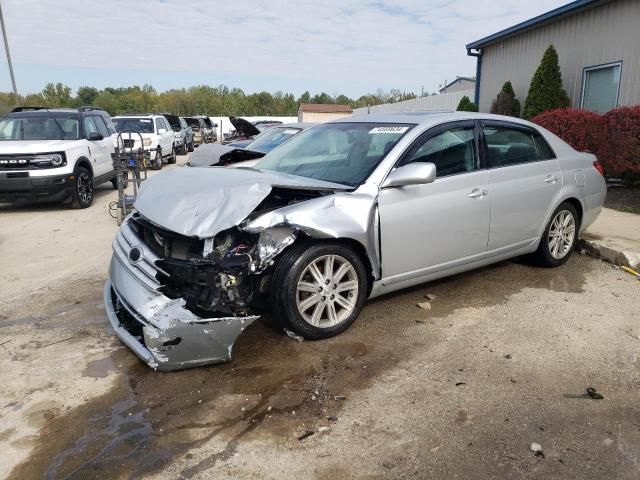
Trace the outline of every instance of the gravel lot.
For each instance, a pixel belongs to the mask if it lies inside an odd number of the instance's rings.
[[[164,374],[150,370],[122,345],[109,328],[100,298],[116,225],[106,209],[116,193],[107,185],[98,188],[95,205],[80,211],[57,206],[0,207],[0,354],[2,359],[0,405],[0,477],[13,479],[50,478],[139,478],[162,479],[187,478],[523,478],[638,479],[640,471],[640,283],[612,266],[577,254],[559,270],[538,269],[521,262],[508,262],[371,301],[351,330],[332,340],[297,343],[257,321],[238,340],[231,364]],[[568,398],[565,394],[582,394],[589,385],[604,395],[604,399]],[[415,306],[429,294],[435,296],[428,311]],[[541,444],[545,455],[536,456],[528,448],[532,441]]]

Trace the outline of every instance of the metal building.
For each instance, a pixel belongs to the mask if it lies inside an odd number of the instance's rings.
[[[517,97],[523,105],[534,73],[538,66],[545,50],[553,43],[557,51],[564,85],[574,108],[584,108],[602,113],[616,107],[640,104],[640,0],[578,0],[467,45],[467,55],[477,56],[477,64],[475,100],[482,112],[487,112],[505,81],[511,81]]]

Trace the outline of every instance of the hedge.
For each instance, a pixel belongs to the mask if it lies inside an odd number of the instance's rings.
[[[577,150],[590,152],[596,155],[604,166],[608,175],[636,178],[640,175],[640,106],[616,108],[603,115],[588,111],[566,108],[551,110],[536,116],[532,121],[553,132]]]

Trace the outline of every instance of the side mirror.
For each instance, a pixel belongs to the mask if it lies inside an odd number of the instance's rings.
[[[167,130],[163,128],[159,128],[161,129],[158,129],[158,134],[163,134],[167,132]]]
[[[411,185],[427,184],[435,181],[436,177],[436,166],[432,163],[425,163],[417,162],[415,163],[410,163],[393,170],[387,177],[381,186],[382,188],[393,187],[399,187]]]
[[[93,141],[99,141],[104,139],[104,136],[98,132],[91,132],[88,136],[88,140]]]

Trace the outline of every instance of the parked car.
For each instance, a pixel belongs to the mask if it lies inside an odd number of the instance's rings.
[[[219,142],[218,141],[218,133],[219,125],[213,117],[208,117],[211,123],[213,130],[213,143]]]
[[[569,259],[580,233],[597,218],[607,193],[601,167],[594,155],[579,152],[548,131],[524,120],[495,115],[460,112],[454,113],[363,115],[328,122],[304,131],[265,156],[252,168],[181,168],[150,179],[135,203],[136,212],[127,218],[118,233],[104,298],[109,318],[118,336],[149,364],[163,371],[229,360],[235,338],[268,307],[282,326],[309,340],[335,336],[351,325],[369,298],[522,255],[529,255],[542,266],[558,267]]]
[[[262,132],[257,127],[250,122],[242,118],[230,116],[229,119],[235,130],[228,133],[223,142],[223,144],[235,143],[242,141],[246,141],[247,143],[251,140]]]
[[[111,154],[114,152],[114,129],[112,120],[105,111],[91,107],[50,109],[43,107],[18,107],[0,119],[0,202],[9,203],[24,201],[53,201],[70,202],[74,208],[87,208],[93,203],[95,185],[110,181],[117,187]]]
[[[315,123],[293,123],[289,124],[278,125],[263,132],[252,139],[244,141],[235,142],[225,145],[209,145],[200,149],[191,156],[187,165],[192,166],[224,166],[228,165],[243,166],[252,166],[267,153],[301,132],[315,125]]]
[[[132,131],[140,133],[142,137],[143,145],[144,150],[149,152],[150,156],[151,167],[157,170],[161,169],[163,160],[166,159],[169,164],[176,164],[176,158],[175,135],[167,120],[163,115],[153,114],[128,114],[114,117],[113,118],[117,132]],[[125,147],[132,147],[136,149],[140,148],[140,138],[136,135],[132,135],[130,140],[126,135],[124,137]]]
[[[194,144],[196,146],[198,146],[209,142],[209,134],[207,125],[201,117],[184,117],[184,118],[188,125],[192,128]]]
[[[190,118],[200,119],[204,124],[204,128],[203,132],[204,134],[202,143],[211,143],[215,141],[214,138],[217,140],[217,136],[216,129],[213,123],[209,117],[202,115],[197,115]]]
[[[164,113],[162,114],[166,119],[174,133],[174,143],[177,153],[186,154],[194,150],[193,135],[192,129],[188,126],[183,118],[169,113]]]

